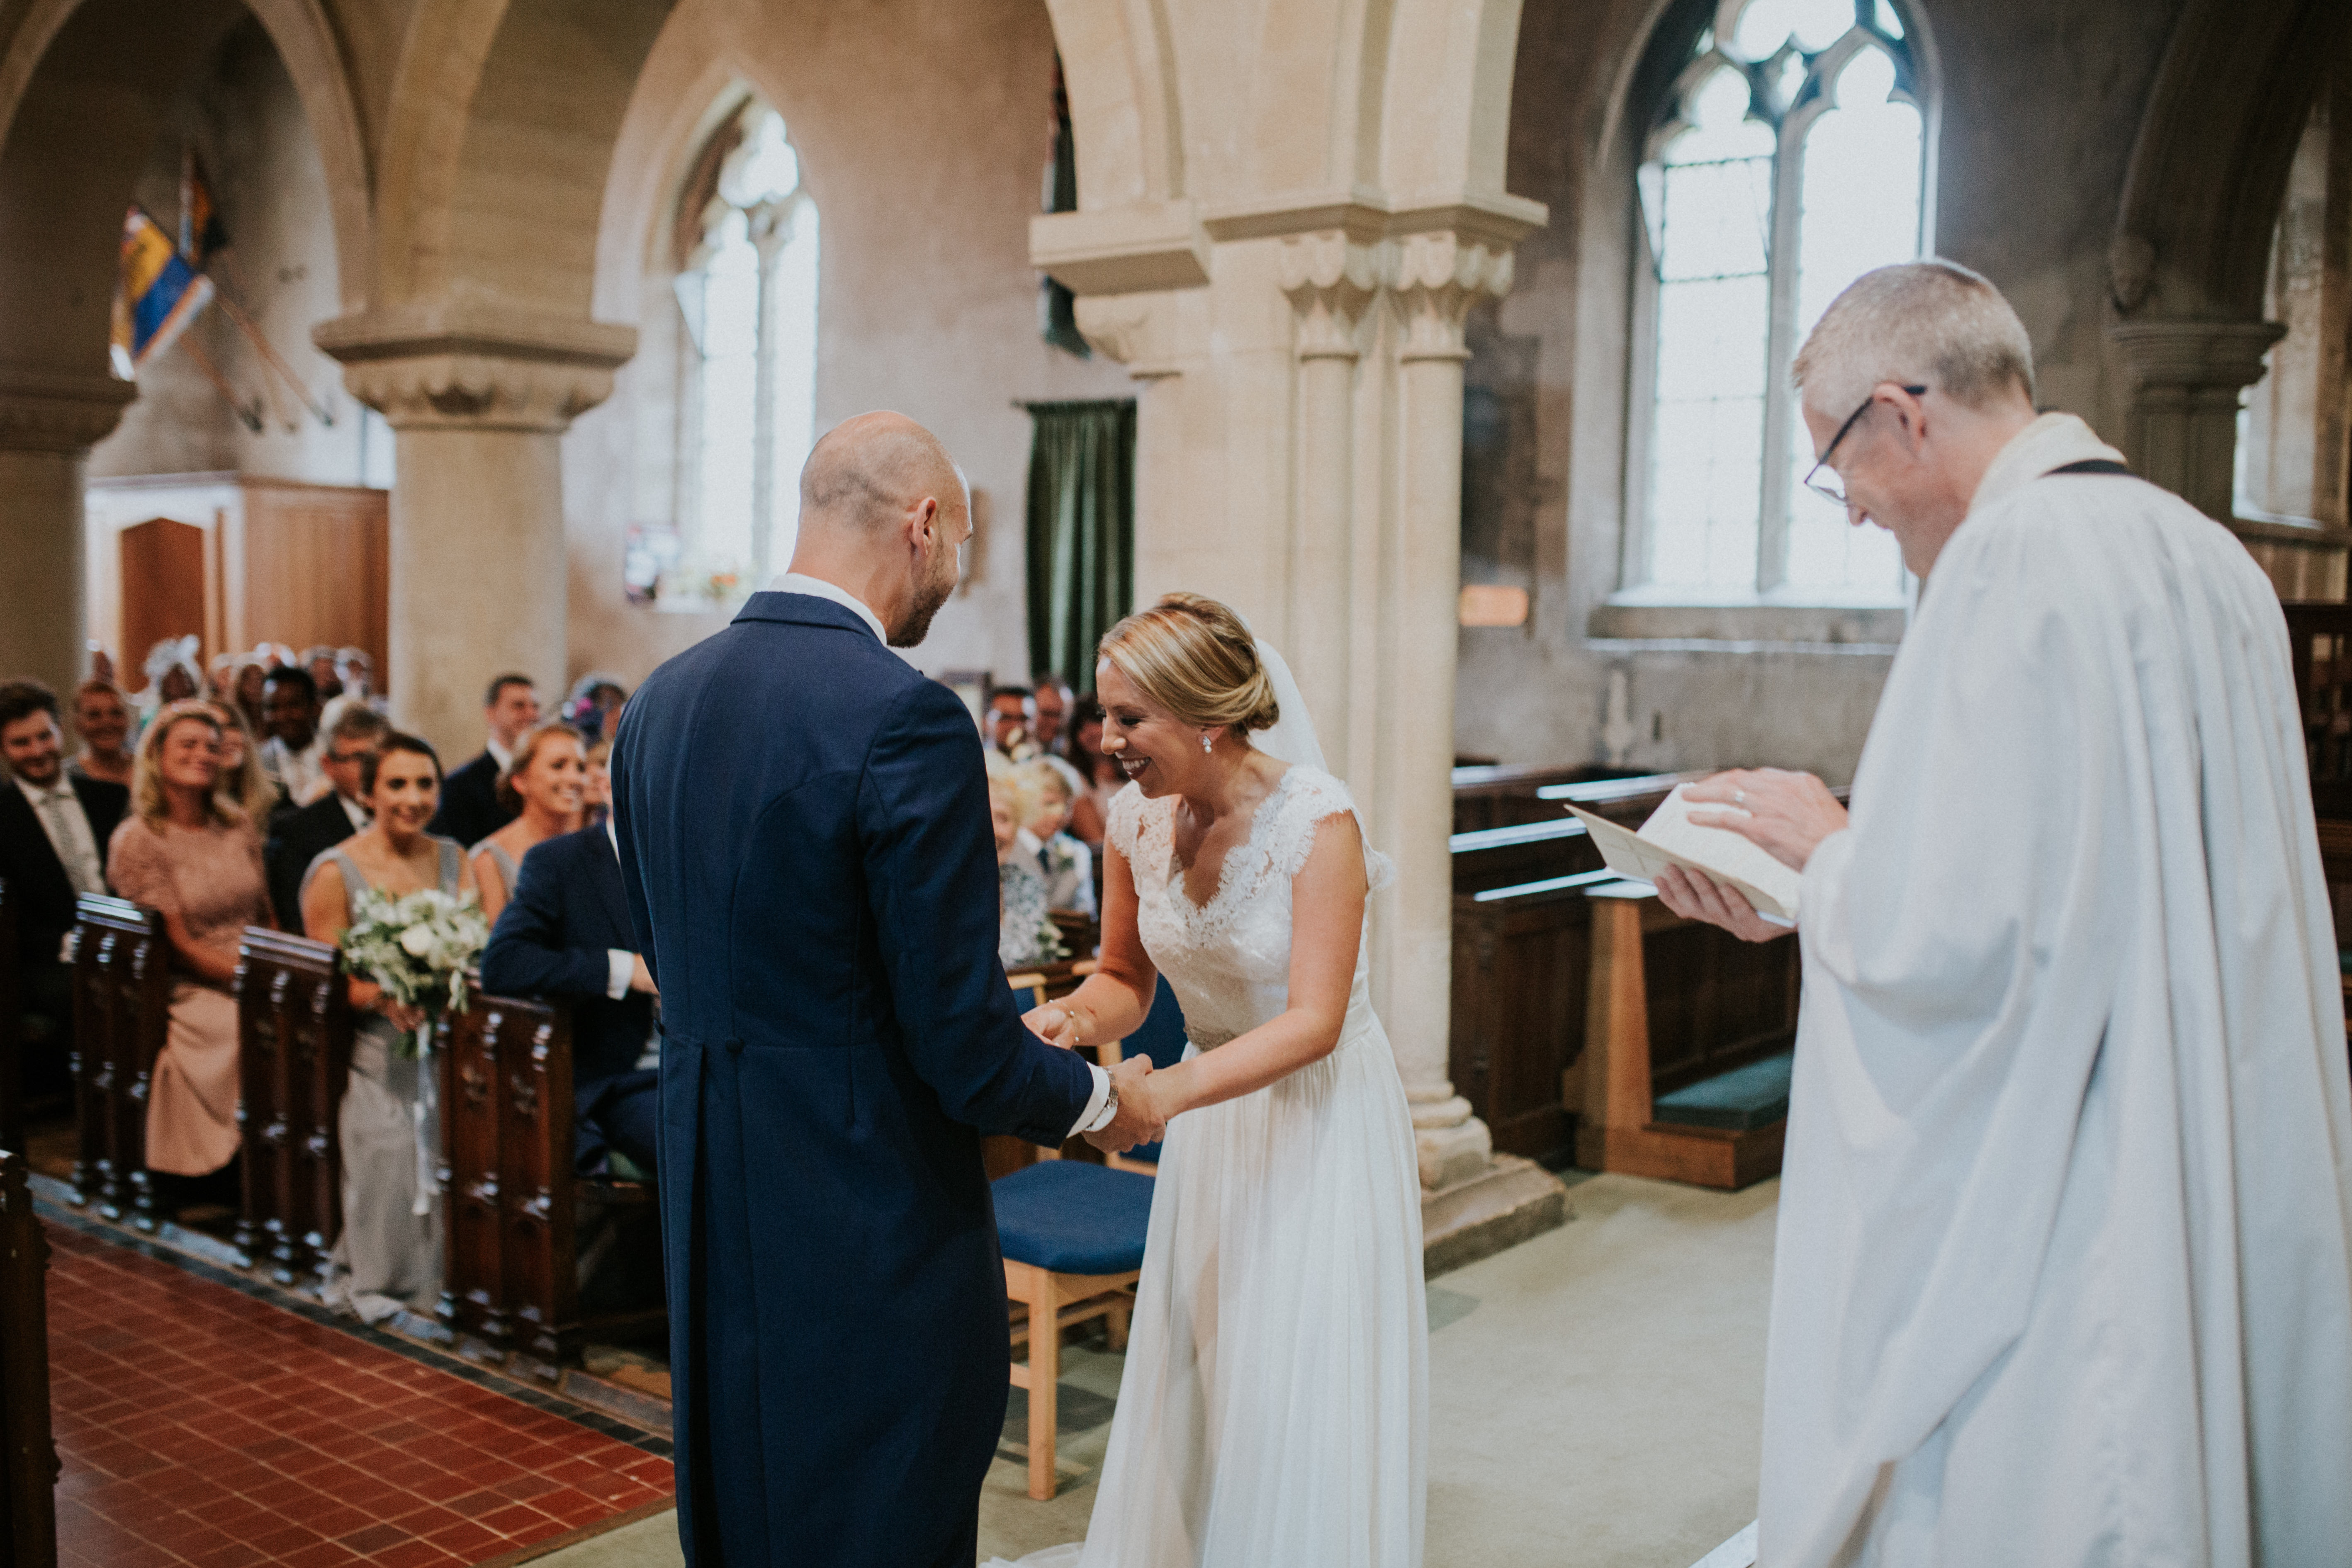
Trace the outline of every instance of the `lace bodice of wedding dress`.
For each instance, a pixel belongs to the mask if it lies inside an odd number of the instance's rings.
[[[1110,842],[1128,858],[1137,888],[1139,936],[1150,958],[1177,994],[1192,1044],[1205,1051],[1280,1016],[1287,1007],[1292,932],[1292,882],[1311,851],[1319,823],[1354,809],[1346,786],[1325,772],[1297,764],[1286,770],[1255,812],[1246,841],[1227,853],[1216,890],[1204,905],[1193,904],[1172,849],[1176,795],[1148,800],[1130,784],[1113,799],[1108,827]],[[1342,1044],[1362,1036],[1371,1020],[1366,946],[1360,943]],[[1390,879],[1390,861],[1366,847],[1367,878],[1375,890]]]

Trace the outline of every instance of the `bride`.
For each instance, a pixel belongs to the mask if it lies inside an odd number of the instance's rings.
[[[1031,1027],[1065,1046],[1123,1037],[1140,1024],[1162,973],[1181,1004],[1191,1041],[1183,1060],[1139,1086],[1168,1120],[1124,1374],[1087,1541],[1024,1558],[1029,1568],[1419,1568],[1424,1534],[1426,1333],[1418,1173],[1409,1112],[1388,1039],[1369,1002],[1363,931],[1368,894],[1386,877],[1387,861],[1367,849],[1347,790],[1323,769],[1310,722],[1279,658],[1221,603],[1181,593],[1118,623],[1102,641],[1097,690],[1106,710],[1102,747],[1130,780],[1109,811],[1101,970],[1068,998],[1029,1014]]]

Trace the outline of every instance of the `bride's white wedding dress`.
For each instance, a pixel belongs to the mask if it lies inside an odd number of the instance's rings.
[[[1411,1120],[1389,1039],[1370,1005],[1365,949],[1360,945],[1341,1040],[1330,1055],[1256,1092],[1172,1118],[1163,1142],[1132,1331],[1087,1540],[1023,1559],[1031,1568],[1419,1568],[1423,1555],[1425,1468],[1426,1333],[1418,1173]],[[1175,796],[1146,801],[1131,784],[1113,800],[1108,834],[1133,868],[1141,942],[1181,1001],[1193,1054],[1216,1048],[1286,1010],[1292,934],[1292,880],[1307,859],[1318,822],[1353,809],[1344,785],[1317,767],[1292,765],[1256,811],[1246,843],[1228,853],[1215,896],[1197,908],[1185,891],[1171,844]],[[1386,860],[1367,851],[1368,872],[1384,880]]]

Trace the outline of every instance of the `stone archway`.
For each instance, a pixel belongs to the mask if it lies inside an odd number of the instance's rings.
[[[1435,1232],[1457,1195],[1477,1188],[1500,1209],[1549,1203],[1557,1184],[1532,1165],[1492,1162],[1488,1135],[1449,1083],[1451,762],[1457,634],[1464,318],[1474,302],[1509,289],[1514,245],[1547,219],[1540,205],[1507,195],[1503,180],[1520,0],[1292,0],[1268,6],[1152,0],[1048,0],[1070,93],[1078,158],[1079,210],[1032,220],[1032,259],[1075,291],[1081,331],[1139,380],[1138,596],[1184,585],[1233,602],[1290,656],[1330,760],[1364,808],[1373,841],[1397,859],[1396,894],[1374,907],[1375,994],[1407,1083]]]
[[[393,79],[378,161],[374,289],[365,306],[316,330],[318,346],[343,363],[347,388],[385,416],[396,433],[398,472],[393,504],[391,685],[403,721],[446,748],[476,743],[481,680],[500,670],[524,671],[552,689],[565,674],[566,567],[558,440],[573,417],[609,395],[614,370],[634,352],[635,331],[593,320],[597,237],[608,166],[637,74],[671,7],[663,0],[425,0],[411,18]]]
[[[0,489],[10,520],[11,587],[0,616],[0,668],[30,671],[62,688],[79,677],[83,635],[82,466],[89,447],[113,428],[136,389],[110,374],[108,363],[109,325],[123,215],[168,105],[189,72],[250,8],[269,36],[292,78],[331,179],[341,294],[348,304],[365,300],[373,245],[366,153],[354,98],[334,47],[331,27],[315,0],[197,0],[161,9],[127,0],[36,0],[0,40],[0,292],[11,304],[0,316]]]
[[[2326,0],[2253,9],[2219,0],[2191,0],[2175,27],[2127,166],[2109,258],[2110,298],[2116,315],[2107,329],[2133,383],[2121,443],[2140,472],[2220,519],[2231,516],[2239,395],[2262,374],[2263,354],[2280,331],[2263,319],[2264,279],[2275,219],[2297,142],[2317,91],[2352,38],[2352,11]]]

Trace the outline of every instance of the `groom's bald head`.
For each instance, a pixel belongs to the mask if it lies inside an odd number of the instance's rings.
[[[929,497],[943,514],[961,511],[967,504],[962,478],[939,440],[927,429],[900,413],[879,411],[854,416],[827,433],[813,448],[801,475],[801,529],[816,527],[868,531],[887,528]]]
[[[960,575],[960,550],[971,533],[970,499],[962,477],[936,437],[903,414],[879,410],[846,420],[817,441],[802,471],[800,521],[792,569],[846,587],[882,619],[892,646],[911,647],[921,640],[935,613],[953,592]]]

